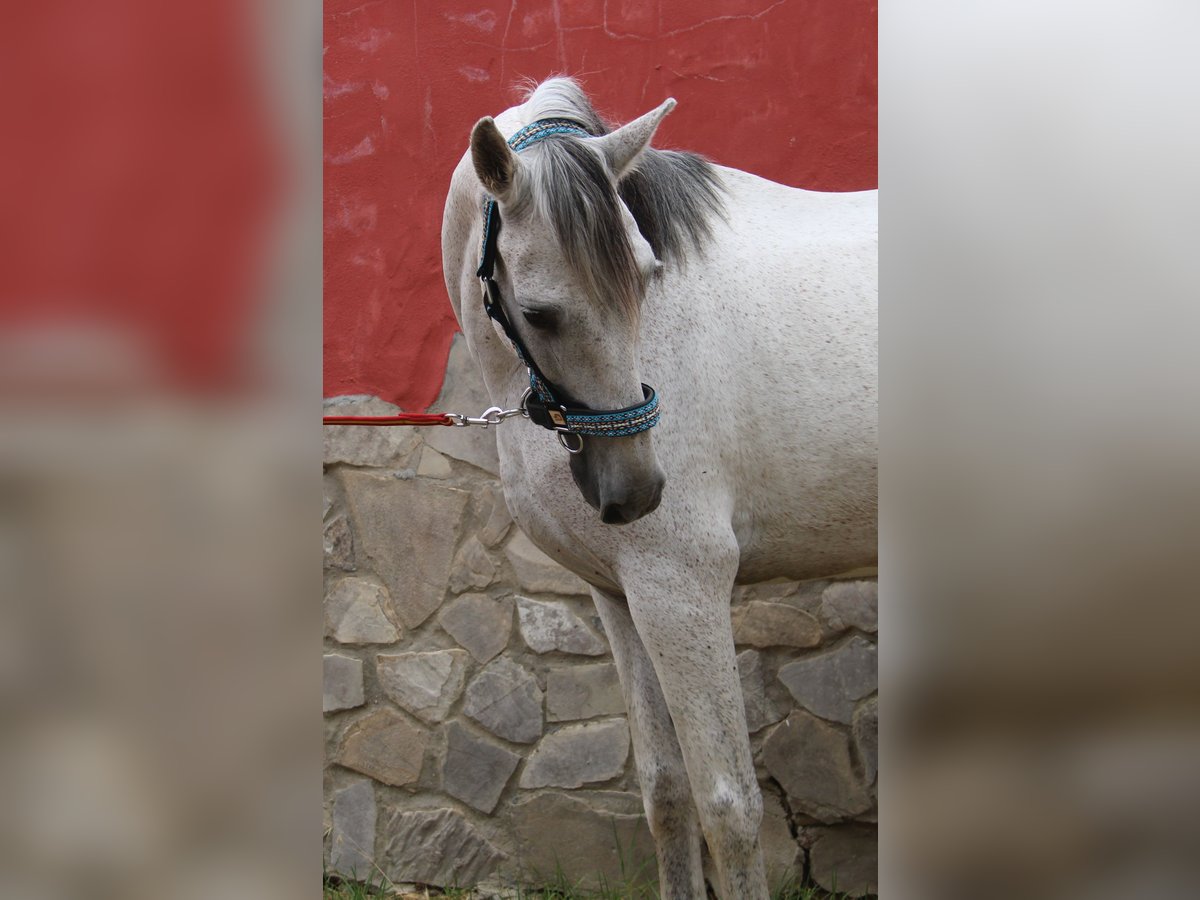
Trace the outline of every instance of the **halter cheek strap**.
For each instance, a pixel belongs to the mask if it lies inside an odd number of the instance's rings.
[[[545,428],[558,431],[565,447],[573,452],[582,449],[582,443],[574,450],[563,438],[564,434],[601,437],[618,437],[636,434],[654,427],[659,422],[660,410],[657,395],[651,386],[642,384],[644,398],[642,403],[616,410],[594,410],[570,398],[568,394],[548,380],[541,372],[504,309],[499,284],[493,279],[501,220],[498,205],[493,198],[487,197],[483,206],[484,222],[480,264],[476,273],[483,285],[483,301],[485,312],[498,324],[512,344],[518,357],[528,370],[530,389],[524,404],[532,421]],[[591,136],[574,121],[558,119],[542,119],[522,128],[507,141],[516,153],[552,135],[567,134],[585,137]]]

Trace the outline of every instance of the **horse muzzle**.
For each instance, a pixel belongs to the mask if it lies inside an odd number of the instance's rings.
[[[586,502],[601,513],[601,519],[605,524],[622,525],[631,523],[653,512],[660,504],[666,480],[665,476],[656,464],[652,464],[650,473],[645,477],[634,479],[616,466],[610,476],[605,470],[610,467],[597,464],[593,448],[589,446],[583,452],[570,456],[570,466],[573,478]]]

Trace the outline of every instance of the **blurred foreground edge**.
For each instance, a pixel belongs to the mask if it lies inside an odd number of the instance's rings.
[[[314,2],[63,2],[11,5],[0,15],[0,107],[6,112],[0,145],[0,567],[0,897],[294,897],[315,894],[320,864],[320,724],[314,715],[320,675],[305,652],[320,633],[318,509],[320,304],[320,6]]]

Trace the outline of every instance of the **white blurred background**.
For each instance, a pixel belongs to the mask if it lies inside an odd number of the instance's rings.
[[[1194,568],[1200,537],[1200,427],[1197,356],[1200,319],[1198,60],[1200,6],[1160,0],[1143,3],[904,3],[881,8],[882,636],[881,897],[913,899],[1196,897],[1200,884],[1200,607]]]

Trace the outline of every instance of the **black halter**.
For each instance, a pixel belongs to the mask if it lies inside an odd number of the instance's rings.
[[[501,220],[498,204],[489,196],[484,203],[484,222],[481,261],[476,273],[483,285],[483,302],[485,311],[501,328],[512,344],[520,360],[528,370],[531,390],[523,402],[531,420],[542,427],[566,434],[611,437],[631,435],[647,430],[658,423],[660,412],[657,395],[651,386],[642,383],[644,398],[642,403],[616,410],[594,410],[570,397],[565,391],[554,385],[542,374],[504,309],[499,285],[493,278]],[[574,121],[559,119],[542,119],[522,128],[507,141],[516,153],[554,134],[590,135]]]

